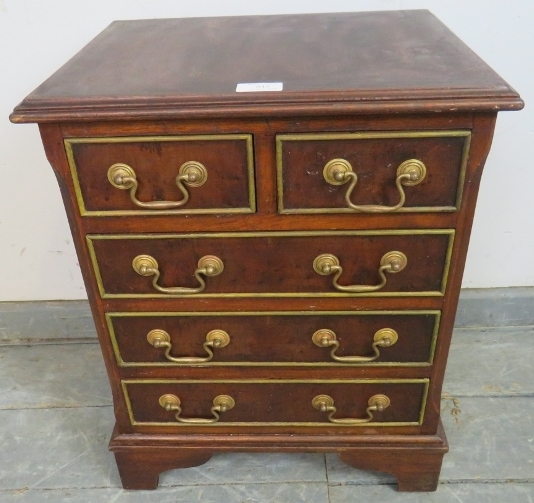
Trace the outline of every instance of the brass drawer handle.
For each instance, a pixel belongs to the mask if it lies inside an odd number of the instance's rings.
[[[328,412],[328,419],[331,423],[351,425],[371,422],[374,419],[373,412],[381,412],[390,405],[390,399],[384,395],[378,394],[371,397],[368,401],[368,406],[366,410],[367,418],[333,418],[333,416],[337,410],[334,404],[333,398],[327,395],[318,395],[312,399],[312,406],[316,409],[322,412]]]
[[[373,292],[379,290],[385,286],[387,281],[385,272],[392,273],[396,273],[401,271],[407,266],[407,258],[402,252],[396,251],[390,251],[383,255],[379,265],[378,273],[381,279],[380,283],[376,285],[356,285],[342,286],[337,282],[343,271],[338,258],[331,254],[322,254],[316,257],[313,263],[313,267],[316,272],[321,275],[328,275],[335,274],[333,281],[333,286],[338,290],[343,292],[360,293]]]
[[[205,166],[198,162],[194,161],[188,161],[181,166],[175,180],[176,184],[183,195],[182,199],[178,201],[159,201],[143,202],[137,199],[136,194],[138,187],[138,183],[135,172],[129,165],[121,163],[114,164],[109,169],[107,175],[109,182],[115,187],[122,190],[130,190],[130,197],[133,203],[141,208],[158,210],[171,209],[183,206],[189,201],[189,193],[184,185],[191,187],[198,187],[202,185],[206,182],[208,174]]]
[[[204,280],[201,275],[209,277],[219,276],[223,271],[224,265],[222,260],[215,256],[207,255],[201,258],[198,262],[198,267],[193,273],[200,284],[197,288],[187,287],[163,287],[157,284],[160,274],[158,263],[152,256],[146,255],[140,255],[135,257],[132,263],[133,268],[137,274],[148,277],[153,276],[152,284],[155,289],[163,293],[170,294],[190,294],[199,293],[204,290],[206,285]]]
[[[181,412],[182,412],[180,399],[176,396],[171,394],[165,394],[160,397],[159,404],[167,411],[176,411],[175,418],[179,423],[194,424],[209,424],[218,422],[220,418],[220,414],[232,409],[235,405],[235,401],[231,396],[225,395],[219,395],[214,398],[211,412],[214,417],[212,418],[184,418],[180,416]]]
[[[210,331],[206,336],[206,340],[203,344],[203,348],[209,355],[205,357],[175,357],[170,354],[172,347],[171,339],[169,333],[160,329],[152,329],[147,335],[147,339],[150,344],[156,348],[165,348],[165,357],[170,361],[185,364],[192,364],[208,362],[213,358],[214,354],[211,348],[222,348],[226,346],[230,343],[230,335],[226,332],[218,329]]]
[[[330,354],[332,359],[338,362],[349,363],[358,363],[371,362],[377,359],[380,355],[379,347],[389,347],[395,344],[398,339],[398,335],[395,330],[388,328],[384,328],[379,330],[374,334],[372,348],[374,352],[374,356],[339,356],[335,354],[338,349],[340,344],[336,339],[336,333],[328,329],[321,329],[313,333],[312,340],[315,345],[321,347],[332,347]]]
[[[405,161],[399,165],[395,182],[400,196],[399,202],[395,206],[372,205],[356,205],[351,202],[351,195],[355,188],[358,181],[358,175],[354,173],[351,165],[346,159],[333,159],[326,164],[323,171],[323,176],[326,182],[332,185],[342,185],[352,180],[345,195],[346,204],[350,208],[356,211],[370,213],[374,213],[391,212],[399,210],[405,203],[406,197],[403,186],[414,186],[420,183],[426,177],[426,167],[423,162],[416,159],[410,159]]]

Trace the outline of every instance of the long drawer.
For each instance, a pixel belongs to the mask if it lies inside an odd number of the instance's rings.
[[[295,425],[312,426],[340,426],[344,427],[418,425],[422,422],[428,388],[429,379],[377,380],[202,380],[164,380],[123,380],[122,384],[132,425],[175,426],[285,426]]]
[[[102,298],[166,297],[190,295],[203,296],[302,296],[306,297],[352,295],[409,296],[413,295],[442,296],[445,291],[454,234],[454,230],[446,229],[425,230],[274,232],[203,234],[145,235],[88,235],[87,240]]]
[[[432,363],[440,316],[440,311],[375,311],[311,312],[234,312],[200,313],[189,312],[107,313],[106,318],[118,365],[124,367],[157,366],[267,366],[282,365],[315,367],[336,365],[343,366],[427,366]]]

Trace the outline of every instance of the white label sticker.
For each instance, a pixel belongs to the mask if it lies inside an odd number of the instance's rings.
[[[270,82],[268,83],[239,83],[236,88],[236,92],[259,92],[282,91],[283,89],[283,82]]]

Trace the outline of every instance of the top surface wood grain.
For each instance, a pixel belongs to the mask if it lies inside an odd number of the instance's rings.
[[[156,109],[196,110],[212,106],[267,107],[275,105],[298,106],[304,102],[329,106],[333,103],[372,104],[413,101],[425,102],[427,107],[437,100],[468,100],[471,108],[518,109],[523,105],[517,93],[447,28],[427,10],[353,13],[115,21],[24,100],[10,117],[14,122],[28,122],[88,114],[107,116],[157,114]],[[236,93],[237,83],[283,82],[283,92]]]

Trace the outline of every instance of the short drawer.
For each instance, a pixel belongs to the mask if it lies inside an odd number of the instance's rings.
[[[311,366],[427,366],[432,363],[440,316],[440,311],[336,311],[320,312],[268,312],[196,313],[191,312],[107,313],[106,318],[118,365],[124,367],[153,366]]]
[[[279,134],[276,140],[278,180],[278,207],[280,213],[333,213],[340,212],[369,213],[455,211],[460,207],[470,140],[470,131],[412,131],[408,132],[376,132],[308,134]]]
[[[314,426],[320,427],[329,426],[349,427],[418,425],[422,423],[428,387],[428,379],[374,380],[229,380],[123,380],[122,384],[132,425],[174,426],[180,427],[195,426]]]
[[[454,230],[428,230],[356,231],[203,234],[149,235],[88,235],[87,237],[101,295],[105,298],[123,297],[216,296],[303,296],[376,295],[391,296],[414,295],[443,295],[445,290]]]
[[[252,135],[246,134],[219,135],[95,138],[72,138],[64,141],[80,211],[83,216],[110,216],[117,215],[195,213],[246,213],[255,212],[254,168]]]

